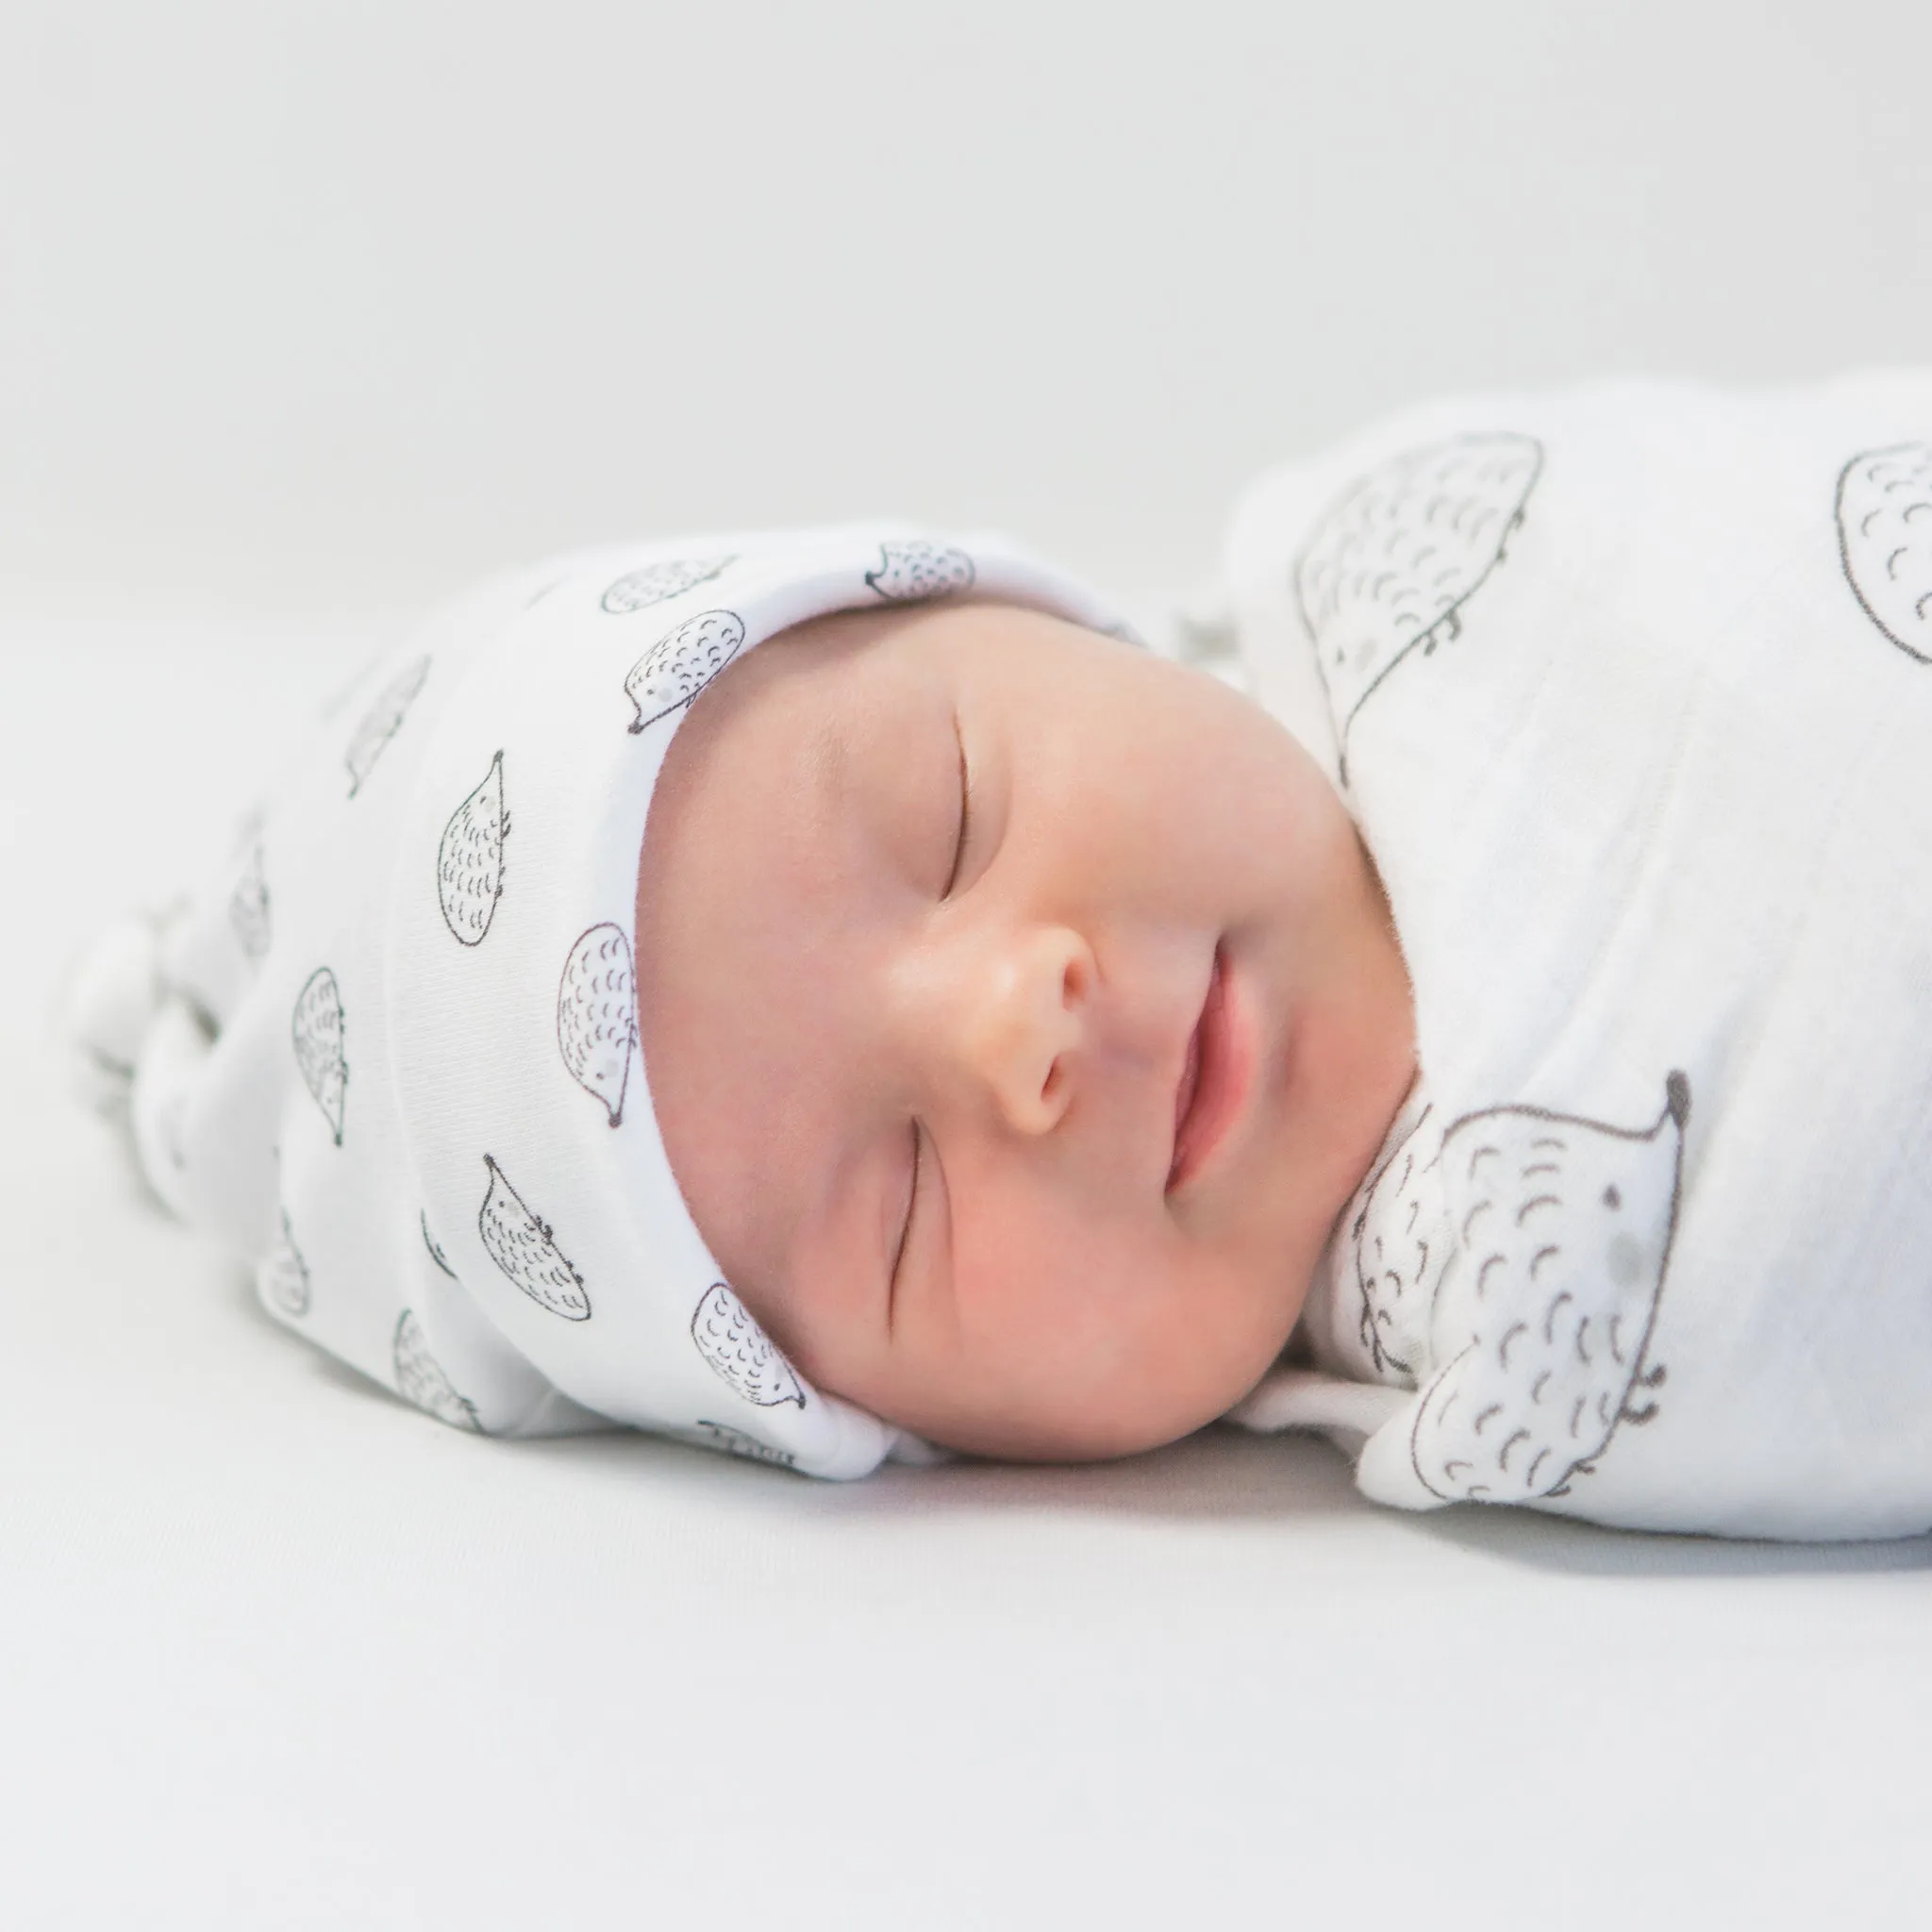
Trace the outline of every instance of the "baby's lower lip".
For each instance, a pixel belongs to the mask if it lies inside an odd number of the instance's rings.
[[[1235,1120],[1245,1096],[1251,1057],[1235,1002],[1230,1001],[1229,976],[1224,950],[1217,949],[1211,976],[1176,1094],[1175,1139],[1168,1183],[1170,1192],[1198,1173]]]

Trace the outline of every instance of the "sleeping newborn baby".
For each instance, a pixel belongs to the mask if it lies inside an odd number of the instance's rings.
[[[592,552],[484,585],[364,677],[192,903],[104,941],[77,984],[75,1027],[110,1089],[126,1068],[135,1144],[160,1196],[250,1256],[269,1311],[449,1424],[512,1436],[628,1424],[825,1476],[943,1452],[1082,1459],[1151,1448],[1215,1420],[1324,1429],[1351,1451],[1368,1494],[1407,1507],[1502,1501],[1635,1526],[1793,1536],[1901,1535],[1932,1524],[1932,384],[1896,377],[1774,399],[1642,386],[1437,407],[1260,481],[1238,515],[1227,573],[1255,702],[1132,643],[1097,599],[994,540],[850,528]]]
[[[652,804],[638,893],[640,1036],[669,1161],[724,1275],[809,1379],[937,1443],[1000,1457],[1112,1457],[1173,1440],[1224,1413],[1284,1348],[1329,1227],[1365,1168],[1414,1073],[1407,983],[1381,892],[1337,794],[1278,724],[1216,681],[1054,616],[1008,605],[955,604],[818,619],[724,674],[677,734]]]

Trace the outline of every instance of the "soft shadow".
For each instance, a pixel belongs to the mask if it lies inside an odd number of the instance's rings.
[[[884,1508],[913,1509],[925,1516],[1016,1509],[1172,1521],[1249,1522],[1267,1518],[1283,1523],[1368,1514],[1369,1507],[1355,1491],[1346,1461],[1322,1442],[1306,1439],[1271,1441],[1230,1429],[1212,1428],[1161,1449],[1116,1461],[1078,1464],[1024,1464],[964,1460],[924,1470],[890,1465],[866,1483],[840,1486],[833,1508],[858,1515]]]
[[[1932,1535],[1898,1541],[1824,1543],[1758,1541],[1607,1528],[1512,1507],[1460,1505],[1431,1512],[1397,1511],[1370,1504],[1355,1489],[1347,1459],[1319,1439],[1213,1427],[1158,1451],[1108,1463],[1032,1465],[965,1459],[926,1469],[890,1464],[858,1482],[824,1482],[615,1425],[605,1433],[509,1441],[477,1441],[474,1447],[569,1468],[599,1482],[666,1484],[706,1495],[724,1509],[778,1510],[830,1521],[1024,1513],[1128,1518],[1151,1522],[1279,1523],[1287,1534],[1298,1524],[1354,1518],[1396,1536],[1419,1537],[1473,1555],[1555,1574],[1657,1579],[1911,1572],[1932,1568]],[[400,1399],[320,1350],[306,1351],[308,1371],[355,1399],[395,1410]],[[275,1326],[244,1287],[248,1307],[269,1327]]]
[[[1915,1571],[1932,1568],[1932,1536],[1891,1541],[1823,1543],[1781,1542],[1608,1528],[1566,1520],[1518,1507],[1460,1505],[1404,1518],[1415,1532],[1471,1553],[1569,1575],[1647,1578],[1798,1575]]]
[[[929,1469],[889,1465],[860,1482],[824,1483],[631,1431],[510,1445],[514,1450],[597,1470],[625,1482],[665,1480],[702,1486],[724,1507],[805,1512],[821,1521],[1024,1512],[1141,1519],[1150,1522],[1278,1522],[1287,1534],[1298,1524],[1353,1518],[1394,1536],[1418,1537],[1524,1568],[1570,1575],[1643,1578],[1797,1575],[1903,1572],[1932,1568],[1932,1538],[1839,1543],[1756,1541],[1607,1528],[1512,1507],[1453,1507],[1433,1512],[1397,1511],[1370,1504],[1355,1490],[1347,1459],[1316,1438],[1258,1436],[1230,1428],[1211,1428],[1161,1450],[1107,1464],[1029,1465],[964,1460]]]
[[[304,1351],[314,1357],[302,1365],[309,1375],[362,1404],[370,1405],[388,1412],[407,1414],[418,1413],[403,1398],[320,1348]],[[266,1327],[279,1334],[285,1332],[256,1302],[252,1287],[246,1291],[251,1309]],[[427,1415],[421,1419],[440,1430],[449,1426]]]
[[[1358,1497],[1344,1459],[1318,1441],[1263,1437],[1216,1427],[1159,1450],[1112,1462],[1083,1464],[1024,1464],[964,1459],[928,1468],[889,1464],[858,1482],[824,1482],[631,1431],[515,1444],[515,1450],[634,1481],[700,1484],[730,1507],[773,1507],[831,1521],[1025,1513],[1137,1518],[1152,1522],[1274,1520],[1289,1530],[1296,1522],[1384,1515]]]

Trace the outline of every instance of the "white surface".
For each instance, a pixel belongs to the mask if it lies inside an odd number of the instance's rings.
[[[1921,1912],[1924,1740],[1932,1724],[1932,1552],[1924,1543],[1824,1551],[1640,1539],[1471,1510],[1421,1521],[1372,1510],[1326,1448],[1213,1434],[1141,1462],[1088,1471],[959,1467],[827,1487],[637,1437],[496,1444],[441,1428],[270,1327],[235,1272],[147,1206],[101,1128],[65,1103],[40,1025],[66,942],[91,916],[199,861],[273,749],[272,724],[321,698],[358,648],[321,636],[40,619],[0,623],[0,900],[8,909],[0,996],[0,1917],[23,1927],[562,1926],[587,1924],[899,1927],[1212,1924],[1234,1911],[1270,1923],[1451,1927],[1910,1924]]]

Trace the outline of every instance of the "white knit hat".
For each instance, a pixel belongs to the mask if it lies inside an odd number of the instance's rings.
[[[132,1116],[144,1168],[166,1203],[257,1257],[260,1297],[273,1315],[446,1421],[493,1433],[534,1434],[620,1422],[840,1478],[869,1473],[900,1441],[897,1430],[809,1386],[762,1333],[712,1260],[669,1170],[638,1044],[633,965],[639,856],[657,774],[688,704],[732,658],[800,622],[836,610],[970,592],[1120,630],[1097,599],[994,538],[944,540],[909,530],[852,527],[598,550],[498,579],[445,609],[358,686],[245,831],[229,867],[161,936],[134,1073]],[[95,1063],[127,1053],[129,986],[146,969],[123,934],[75,1026]]]

